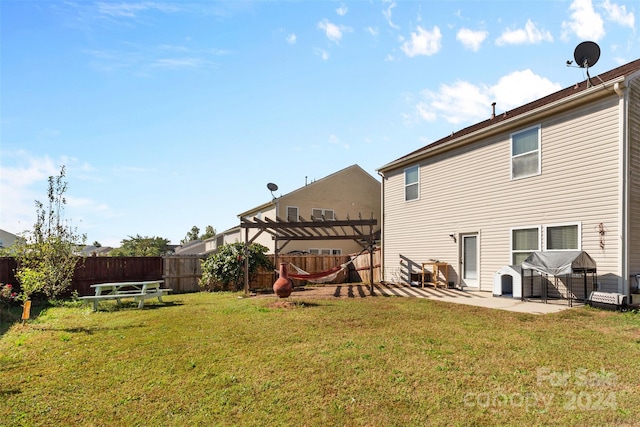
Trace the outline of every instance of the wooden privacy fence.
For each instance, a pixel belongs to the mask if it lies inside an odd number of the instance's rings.
[[[162,269],[163,261],[162,257],[88,257],[79,258],[74,273],[71,285],[67,293],[75,291],[80,295],[87,295],[95,293],[89,286],[97,283],[131,281],[137,281],[158,280],[162,279]],[[9,283],[13,285],[19,285],[14,275],[17,264],[14,258],[0,258],[0,283]]]
[[[196,255],[171,255],[163,257],[163,271],[164,287],[172,289],[174,293],[196,292],[201,290],[199,284],[199,280],[202,275],[201,262],[207,258]]]
[[[133,281],[164,280],[164,287],[172,289],[174,293],[200,292],[199,280],[202,276],[201,261],[205,257],[189,255],[185,256],[171,255],[163,257],[87,257],[79,260],[69,292],[76,291],[80,295],[89,295],[94,293],[90,285],[98,283]],[[277,263],[288,262],[309,273],[323,272],[349,261],[354,255],[278,255]],[[330,283],[370,283],[370,258],[368,252],[364,252]],[[16,265],[14,258],[0,258],[0,283],[18,284],[14,276]],[[276,278],[275,271],[261,270],[250,283],[250,289],[270,289]],[[374,282],[380,282],[380,250],[376,248],[373,255],[374,269]],[[269,260],[274,264],[274,255],[268,255]],[[305,282],[295,280],[294,285],[300,285]],[[291,266],[292,273],[297,271]]]
[[[72,286],[72,290],[77,291],[79,295],[89,295],[94,294],[94,290],[89,287],[93,284],[102,283],[132,281],[143,281],[158,280],[162,279],[162,257],[87,257],[80,260],[77,266],[73,277]]]
[[[346,283],[356,283],[361,282],[366,284],[370,283],[370,262],[369,251],[364,251],[359,257],[357,254],[345,255],[278,255],[278,262],[288,262],[296,266],[309,273],[313,273],[322,272],[341,265],[349,261],[350,259],[355,258],[353,262],[333,280],[327,283],[333,284]],[[271,287],[276,278],[275,272],[259,271],[257,279],[250,282],[250,288],[262,289]],[[380,248],[375,248],[373,254],[373,278],[375,283],[380,282],[381,273],[380,262]],[[295,280],[293,285],[299,285],[304,283],[303,281]],[[295,268],[291,266],[290,271],[294,273],[298,273]],[[272,264],[274,261],[274,255],[269,255]]]

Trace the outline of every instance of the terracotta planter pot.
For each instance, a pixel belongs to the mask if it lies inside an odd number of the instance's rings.
[[[292,291],[293,287],[292,280],[288,277],[288,273],[287,269],[288,263],[284,262],[285,263],[280,263],[279,274],[279,278],[275,281],[273,285],[273,289],[277,296],[281,298],[285,298],[289,297]]]

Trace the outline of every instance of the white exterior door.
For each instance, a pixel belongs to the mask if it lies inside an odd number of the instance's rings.
[[[461,278],[463,287],[478,288],[479,286],[479,256],[478,233],[473,234],[461,234],[461,255],[460,259],[462,276]]]

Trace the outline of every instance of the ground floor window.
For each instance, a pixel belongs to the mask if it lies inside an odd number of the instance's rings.
[[[549,251],[572,250],[580,250],[580,244],[581,228],[579,223],[573,223],[569,224],[549,225],[542,226],[513,228],[511,231],[511,255],[513,265],[520,265],[532,252],[542,250]],[[544,228],[544,246],[541,250],[541,229]]]
[[[540,227],[531,227],[529,228],[524,228],[512,229],[511,236],[512,265],[520,265],[532,252],[540,250]]]
[[[565,224],[561,225],[546,226],[546,250],[580,250],[580,229],[579,224]]]

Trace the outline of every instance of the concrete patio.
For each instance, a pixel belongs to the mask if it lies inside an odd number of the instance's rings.
[[[457,289],[447,289],[427,287],[423,288],[417,287],[402,286],[386,283],[375,286],[376,294],[402,296],[431,299],[441,301],[453,303],[463,304],[510,311],[534,314],[541,314],[556,313],[565,310],[570,309],[566,300],[555,301],[547,303],[532,301],[523,301],[509,297],[494,297],[491,292],[483,291],[464,291]],[[584,305],[574,301],[574,307]]]
[[[507,297],[494,297],[491,292],[479,291],[464,291],[457,289],[448,289],[428,287],[422,288],[389,283],[374,284],[374,292],[376,296],[391,297],[405,297],[422,298],[458,304],[464,304],[488,308],[533,314],[541,314],[556,313],[570,308],[565,300],[546,303],[531,301],[524,301]],[[329,285],[296,287],[290,297],[294,300],[300,298],[360,298],[371,297],[369,285],[359,284],[341,284],[337,285]],[[581,307],[582,303],[574,301],[574,307]]]

